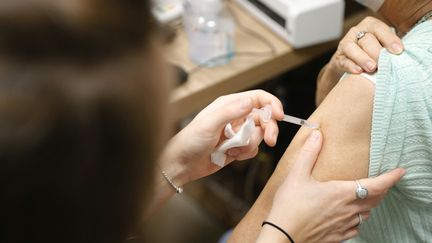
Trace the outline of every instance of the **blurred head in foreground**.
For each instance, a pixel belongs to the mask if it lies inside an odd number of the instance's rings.
[[[154,164],[166,137],[161,135],[166,129],[168,79],[167,72],[156,45],[156,28],[151,17],[148,0],[1,0],[0,5],[0,197],[0,242],[124,242],[125,238],[134,231],[140,222],[146,198],[150,191]]]

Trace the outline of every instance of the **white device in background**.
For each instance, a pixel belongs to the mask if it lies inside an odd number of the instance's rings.
[[[180,21],[182,17],[183,13],[183,1],[181,0],[154,0],[153,11],[152,11],[157,20],[161,23],[166,24],[177,21]]]
[[[343,27],[344,13],[345,4],[343,0],[236,0],[236,2],[257,18],[283,39],[290,43],[295,48],[300,48],[332,40],[336,39],[341,36]]]

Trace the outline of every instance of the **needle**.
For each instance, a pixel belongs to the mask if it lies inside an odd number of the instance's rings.
[[[283,121],[290,123],[308,127],[312,129],[318,129],[319,125],[309,122],[306,120],[292,116],[288,115],[284,115]],[[271,105],[267,105],[259,109],[254,108],[252,112],[257,114],[260,115],[262,121],[264,122],[268,122],[271,120],[272,114],[272,109]]]
[[[288,115],[284,115],[283,121],[294,124],[302,126],[304,126],[308,127],[312,129],[318,129],[319,127],[319,125],[312,123],[311,123],[306,120],[292,116]]]

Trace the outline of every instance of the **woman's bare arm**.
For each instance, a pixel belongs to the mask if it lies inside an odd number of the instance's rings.
[[[309,120],[320,124],[324,139],[324,144],[313,172],[314,177],[319,181],[338,180],[352,180],[367,177],[368,171],[370,137],[374,87],[371,82],[358,75],[352,75],[339,82],[309,119]],[[261,229],[261,222],[266,219],[272,205],[272,200],[275,193],[289,172],[291,164],[295,159],[300,148],[311,131],[307,128],[301,128],[293,140],[280,161],[275,171],[257,200],[251,209],[235,229],[229,242],[255,242]]]

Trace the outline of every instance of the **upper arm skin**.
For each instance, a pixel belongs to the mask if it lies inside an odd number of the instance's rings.
[[[320,181],[337,180],[352,180],[367,177],[368,173],[370,137],[374,90],[374,85],[363,77],[356,75],[350,75],[339,82],[308,120],[319,124],[324,138],[323,147],[313,171],[313,177]],[[295,159],[301,147],[310,133],[310,129],[302,127],[299,131],[285,152],[272,176],[269,180],[256,202],[235,229],[229,242],[255,242],[261,228],[261,224],[266,218],[271,208],[273,196],[288,174],[291,164]],[[296,219],[286,219],[294,222]]]

